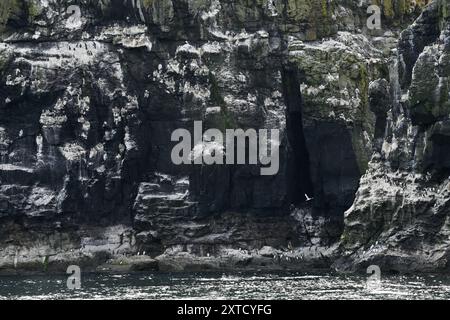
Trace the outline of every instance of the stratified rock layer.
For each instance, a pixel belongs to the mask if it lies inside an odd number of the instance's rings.
[[[286,1],[140,0],[67,1],[7,0],[0,5],[0,270],[63,270],[69,264],[78,264],[90,269],[118,271],[163,270],[323,268],[354,248],[371,255],[366,249],[381,227],[395,234],[384,216],[401,205],[396,201],[390,210],[383,203],[396,189],[387,179],[388,189],[378,179],[393,175],[412,190],[402,200],[419,212],[435,202],[425,200],[437,190],[418,197],[413,188],[444,186],[448,160],[446,155],[448,94],[446,58],[447,42],[447,1],[433,1],[415,23],[411,24],[427,1],[374,1],[381,7],[383,30],[368,30],[366,24],[368,2],[290,0]],[[261,176],[258,165],[175,166],[171,160],[171,132],[182,127],[192,131],[194,122],[202,120],[205,128],[280,129],[280,170],[276,176]],[[337,264],[341,267],[363,265],[353,255]],[[378,207],[375,221],[367,223],[367,208]],[[444,193],[437,206],[446,218]],[[435,259],[429,266],[446,265]],[[344,212],[351,207],[344,225]],[[435,229],[425,229],[437,237]],[[434,237],[428,245],[438,243]]]

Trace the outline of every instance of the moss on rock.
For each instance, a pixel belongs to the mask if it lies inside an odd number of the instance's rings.
[[[18,14],[21,10],[21,1],[19,0],[2,0],[0,3],[0,32],[4,31],[8,22],[10,18],[13,14]]]

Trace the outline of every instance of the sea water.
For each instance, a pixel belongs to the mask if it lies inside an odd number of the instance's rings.
[[[307,274],[295,272],[283,273],[192,273],[188,274],[178,273],[174,274],[152,273],[124,274],[90,274],[82,275],[81,282],[81,290],[71,290],[67,288],[67,277],[47,275],[35,276],[8,276],[0,277],[0,299],[140,299],[246,299],[281,299],[285,300],[326,299],[450,299],[450,276],[437,275],[403,276],[387,276],[382,278],[380,283],[376,287],[368,286],[367,277],[354,275],[320,274]]]

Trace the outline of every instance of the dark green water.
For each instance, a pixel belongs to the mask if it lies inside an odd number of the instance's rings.
[[[289,273],[265,274],[261,273],[231,274],[198,273],[196,274],[148,274],[114,275],[96,274],[84,275],[81,280],[82,288],[74,291],[67,289],[67,278],[62,276],[0,277],[0,299],[158,299],[334,299],[450,299],[450,277],[433,275],[425,276],[408,276],[386,277],[382,279],[380,286],[375,289],[367,289],[366,278],[359,276],[309,275],[298,273]]]

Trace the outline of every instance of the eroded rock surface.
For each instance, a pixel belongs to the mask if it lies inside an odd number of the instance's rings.
[[[371,264],[376,264],[386,271],[406,271],[447,272],[449,265],[449,172],[449,84],[448,79],[449,75],[448,44],[450,38],[448,18],[448,1],[435,1],[426,9],[413,25],[402,33],[399,49],[391,82],[392,106],[387,113],[386,131],[382,142],[370,161],[368,170],[361,180],[354,204],[346,213],[345,228],[342,238],[342,244],[347,256],[336,264],[344,270],[362,269]]]
[[[95,270],[163,270],[325,268],[355,248],[364,257],[372,257],[371,241],[401,237],[416,239],[422,229],[434,236],[425,243],[433,247],[438,241],[443,251],[433,251],[437,258],[429,261],[431,267],[445,266],[446,195],[440,191],[446,188],[448,124],[447,1],[434,1],[413,24],[427,1],[373,1],[382,7],[383,30],[368,30],[366,24],[368,2],[289,0],[220,1],[216,0],[105,0],[97,1],[7,0],[0,5],[0,269],[5,270],[62,270],[71,263]],[[261,176],[257,165],[175,166],[171,160],[171,133],[178,128],[192,129],[195,120],[201,120],[206,128],[280,129],[281,133],[280,170],[276,176]],[[404,206],[417,210],[410,229],[398,234],[393,212]],[[339,267],[363,265],[362,259],[351,255]]]

